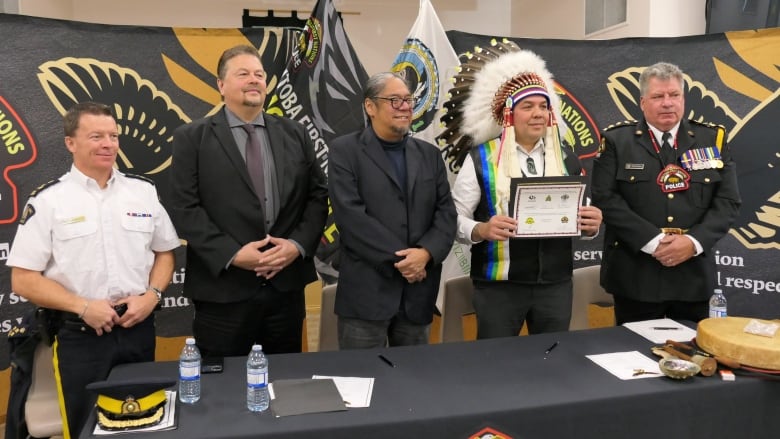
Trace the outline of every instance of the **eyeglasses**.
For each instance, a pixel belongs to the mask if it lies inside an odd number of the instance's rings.
[[[527,166],[528,172],[531,175],[536,175],[537,173],[535,162],[532,157],[528,157],[526,162]]]
[[[400,109],[403,103],[407,103],[410,107],[414,107],[417,101],[417,98],[411,97],[406,98],[392,97],[386,97],[374,96],[373,99],[379,99],[389,101],[392,108],[395,109]]]

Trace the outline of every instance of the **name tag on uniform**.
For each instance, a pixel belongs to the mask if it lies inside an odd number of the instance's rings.
[[[630,170],[641,170],[645,167],[644,163],[626,163],[625,165],[625,169]]]
[[[83,222],[87,221],[86,220],[85,216],[78,216],[63,220],[63,224],[73,224]]]

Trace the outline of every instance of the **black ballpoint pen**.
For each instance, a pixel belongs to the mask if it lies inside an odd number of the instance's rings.
[[[391,367],[395,368],[396,367],[395,364],[383,355],[382,354],[378,354],[378,357],[384,362]]]
[[[678,330],[681,328],[675,327],[652,327],[653,330]]]
[[[545,351],[545,356],[549,354],[559,343],[560,342],[556,341]]]

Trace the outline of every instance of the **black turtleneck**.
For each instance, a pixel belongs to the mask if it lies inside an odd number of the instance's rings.
[[[405,157],[405,146],[407,137],[405,136],[401,141],[393,143],[385,141],[377,137],[383,149],[393,165],[401,188],[405,197],[407,190],[407,171]]]

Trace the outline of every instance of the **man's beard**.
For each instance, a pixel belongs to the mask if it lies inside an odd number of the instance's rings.
[[[264,103],[264,99],[254,100],[244,99],[243,104],[244,106],[253,107],[263,107]]]
[[[391,126],[390,128],[393,133],[398,135],[402,137],[406,135],[410,132],[410,127],[408,126],[401,127],[399,126]]]

